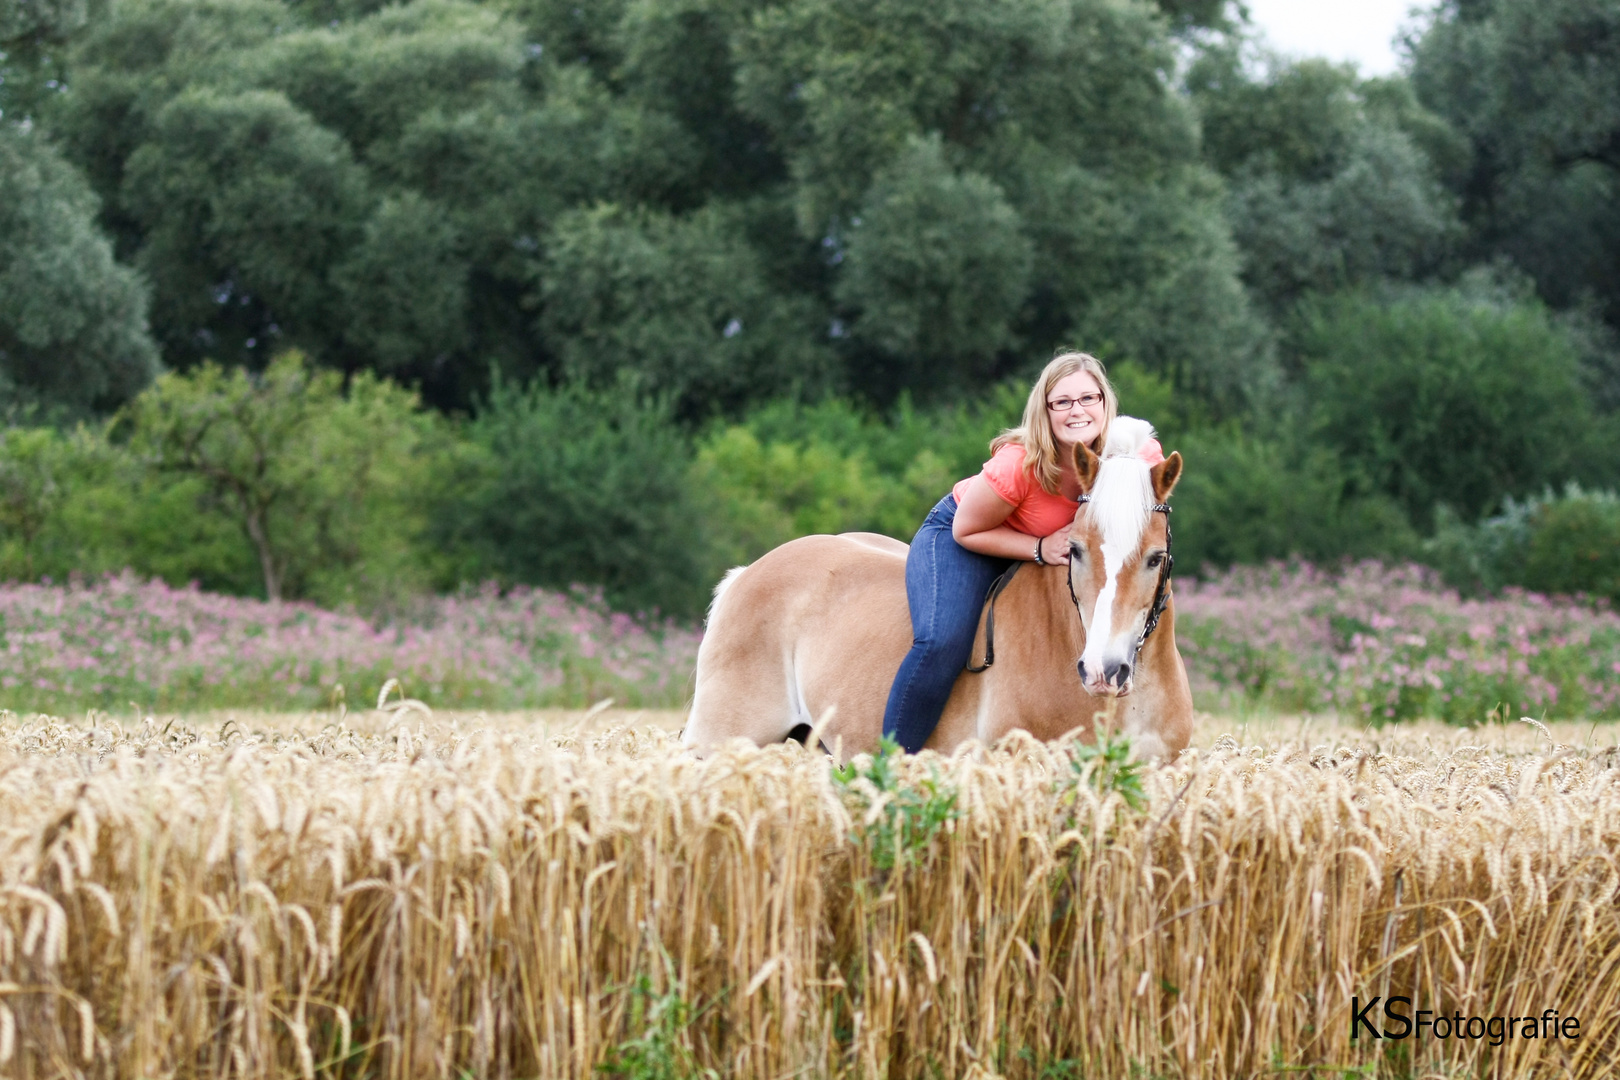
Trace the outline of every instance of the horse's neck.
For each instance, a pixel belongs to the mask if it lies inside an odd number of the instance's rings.
[[[1018,637],[1031,639],[1039,650],[1041,644],[1049,646],[1052,653],[1062,655],[1064,664],[1072,664],[1084,651],[1085,633],[1066,580],[1067,566],[1059,565],[1042,567],[1032,563],[1021,568],[1008,590],[1007,600],[1011,601],[1012,613],[1019,627]]]

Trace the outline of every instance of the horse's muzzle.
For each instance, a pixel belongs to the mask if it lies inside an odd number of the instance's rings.
[[[1131,676],[1132,670],[1130,663],[1108,663],[1101,673],[1089,672],[1085,662],[1082,658],[1077,664],[1077,670],[1084,689],[1093,696],[1114,697],[1124,697],[1130,693],[1132,686]]]

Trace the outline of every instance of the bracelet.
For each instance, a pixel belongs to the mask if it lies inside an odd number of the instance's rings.
[[[1042,550],[1043,538],[1038,538],[1035,546],[1034,561],[1037,565],[1047,565],[1043,557]]]

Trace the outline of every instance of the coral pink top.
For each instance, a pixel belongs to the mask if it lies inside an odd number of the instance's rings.
[[[1025,453],[1023,446],[1009,444],[1001,448],[984,465],[980,474],[1000,497],[1015,508],[1003,524],[1031,536],[1047,536],[1070,524],[1078,511],[1079,502],[1048,493],[1033,476],[1023,468]],[[1150,439],[1140,452],[1141,458],[1152,465],[1163,460],[1162,447],[1156,439]],[[960,506],[973,476],[954,484],[952,491]]]

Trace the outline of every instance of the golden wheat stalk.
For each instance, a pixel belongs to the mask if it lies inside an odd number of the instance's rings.
[[[605,1063],[630,1076],[711,1069],[723,1076],[1258,1076],[1297,1066],[1372,1067],[1389,1075],[1610,1076],[1620,1057],[1620,760],[1527,732],[1384,732],[1314,744],[1307,735],[1246,748],[1228,737],[1149,777],[1140,810],[1065,747],[1014,740],[994,750],[900,761],[895,784],[868,770],[839,779],[826,757],[794,748],[734,749],[699,763],[650,728],[556,737],[541,727],[439,721],[423,710],[398,710],[298,732],[28,720],[0,724],[0,1077],[588,1076]],[[1579,1016],[1580,1039],[1350,1041],[1350,1003],[1398,994],[1445,1013]]]

